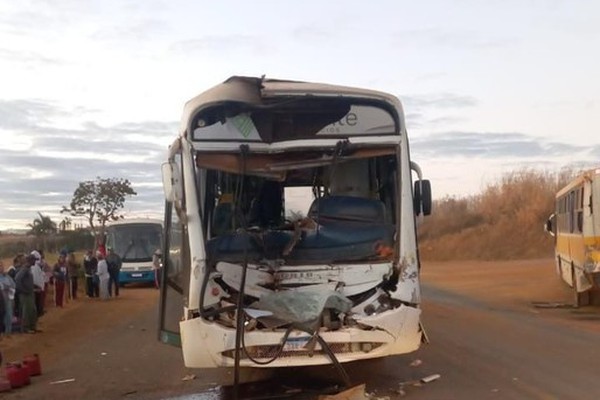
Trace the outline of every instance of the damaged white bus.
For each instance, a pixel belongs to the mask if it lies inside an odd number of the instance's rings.
[[[179,136],[170,147],[168,161],[162,167],[166,199],[164,265],[159,338],[164,342],[182,345],[185,366],[199,368],[226,367],[284,367],[333,364],[411,352],[419,347],[423,334],[420,319],[419,257],[416,234],[416,217],[431,213],[430,181],[423,180],[418,165],[411,161],[402,106],[395,96],[375,91],[322,84],[243,77],[233,77],[190,100],[185,106]]]

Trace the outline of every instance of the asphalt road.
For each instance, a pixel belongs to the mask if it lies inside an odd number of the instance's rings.
[[[570,291],[555,276],[551,260],[488,263],[425,263],[423,269],[423,321],[431,342],[412,354],[346,366],[354,384],[366,383],[366,392],[379,399],[600,399],[600,307],[572,308],[535,308],[531,302],[569,303]],[[52,318],[45,321],[44,333],[23,339],[10,345],[6,353],[11,357],[29,350],[40,352],[43,356],[45,373],[28,388],[1,395],[5,399],[54,398],[110,399],[115,398],[140,399],[179,398],[185,395],[190,399],[230,399],[233,393],[220,386],[232,377],[219,371],[188,370],[183,367],[179,350],[157,343],[154,328],[156,317],[156,294],[150,288],[124,290],[124,298],[111,303],[83,302],[67,310],[50,311]],[[317,391],[335,385],[335,372],[331,367],[318,371],[287,371],[268,382],[243,388],[241,398],[263,398],[268,394],[273,398],[317,398]],[[438,373],[439,379],[421,384],[420,379]],[[53,385],[49,383],[66,378],[74,378],[75,382]],[[79,324],[84,318],[91,318],[88,325]],[[70,327],[68,335],[61,329]],[[318,376],[329,379],[324,383]],[[186,375],[194,379],[182,380]]]

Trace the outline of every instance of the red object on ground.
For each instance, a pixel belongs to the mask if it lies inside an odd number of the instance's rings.
[[[7,363],[5,368],[6,376],[9,381],[12,388],[18,388],[29,384],[30,382],[29,369],[25,368],[19,363]]]
[[[42,364],[40,361],[40,356],[36,354],[31,355],[23,357],[23,366],[29,369],[29,375],[32,376],[37,376],[42,374]]]
[[[24,357],[23,362],[23,366],[29,370],[29,375],[32,376],[36,376],[41,375],[41,364],[40,359],[38,354],[32,354],[34,355],[29,355]]]
[[[0,377],[0,392],[2,392],[11,390],[12,387],[9,380],[3,377]]]

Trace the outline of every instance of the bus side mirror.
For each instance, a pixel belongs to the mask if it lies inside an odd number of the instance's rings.
[[[413,197],[414,205],[415,215],[418,216],[422,214],[425,216],[431,214],[432,206],[432,200],[431,185],[429,180],[417,180],[414,184],[414,199]]]
[[[545,231],[549,234],[554,237],[555,235],[555,227],[556,229],[555,222],[556,216],[553,212],[547,220],[544,227]]]
[[[182,181],[179,166],[174,162],[166,162],[161,165],[163,185],[163,188],[166,200],[169,202],[177,204],[177,203],[181,204],[183,196]]]

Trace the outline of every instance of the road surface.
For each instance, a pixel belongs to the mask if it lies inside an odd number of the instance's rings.
[[[598,370],[600,355],[600,307],[570,308],[536,308],[531,302],[562,305],[570,302],[570,291],[555,275],[552,260],[533,261],[424,263],[422,272],[423,284],[423,321],[431,343],[412,354],[346,366],[354,384],[366,383],[366,390],[373,398],[414,399],[600,399],[600,381]],[[150,288],[126,288],[122,297],[104,302],[88,298],[69,303],[65,309],[51,309],[41,322],[43,333],[0,340],[0,346],[7,360],[15,360],[26,354],[37,352],[41,354],[44,374],[34,379],[29,387],[2,394],[2,399],[149,399],[172,398],[192,394],[193,399],[231,399],[231,392],[219,386],[232,378],[221,371],[189,370],[183,367],[180,350],[157,343],[155,331],[157,292]],[[315,382],[314,375],[299,381],[280,376],[266,385],[254,385],[244,389],[243,397],[259,398],[270,390],[275,398],[317,398],[316,391],[332,385],[331,379],[326,386]],[[429,383],[418,383],[421,378],[437,374],[440,378]],[[335,377],[334,371],[329,369],[325,376]],[[51,384],[66,379],[75,379],[67,383]]]

